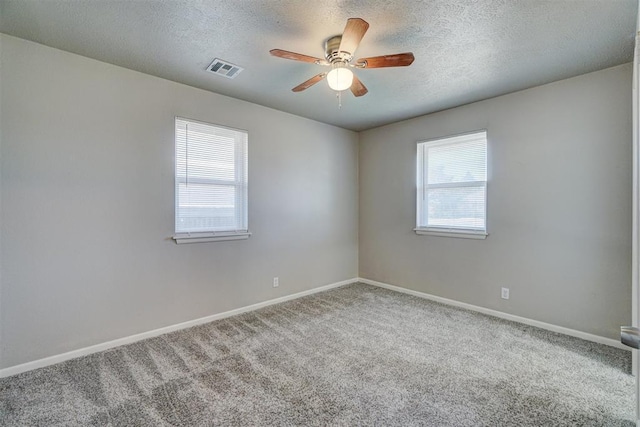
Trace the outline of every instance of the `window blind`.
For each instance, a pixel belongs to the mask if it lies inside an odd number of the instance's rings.
[[[427,228],[478,231],[486,231],[486,192],[487,170],[487,145],[486,130],[473,133],[418,143],[417,181],[417,228]]]
[[[176,168],[175,192],[176,196],[175,211],[175,234],[230,232],[244,232],[248,231],[247,216],[247,143],[248,137],[247,132],[180,118],[175,119]]]

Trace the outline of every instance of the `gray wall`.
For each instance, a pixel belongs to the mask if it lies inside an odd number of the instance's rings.
[[[619,326],[631,321],[631,203],[632,199],[631,118],[631,68],[629,64],[363,132],[360,138],[359,166],[360,172],[359,270],[362,277],[615,339],[619,333]],[[488,226],[489,237],[484,241],[417,235],[411,230],[415,225],[415,161],[416,141],[470,131],[487,128],[489,149]],[[500,300],[500,287],[511,288],[511,300]]]
[[[10,366],[356,277],[357,273],[357,163],[358,137],[356,133],[128,70],[0,34],[1,50],[1,222],[1,337],[0,368]],[[172,240],[174,213],[174,119],[176,115],[247,130],[249,134],[249,226],[254,236],[244,241],[176,245]],[[280,288],[272,288],[272,277],[280,277]]]

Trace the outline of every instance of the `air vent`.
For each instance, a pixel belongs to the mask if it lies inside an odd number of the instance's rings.
[[[236,77],[243,69],[243,68],[233,64],[217,58],[212,62],[207,69],[208,71],[213,73],[219,75],[232,79]]]

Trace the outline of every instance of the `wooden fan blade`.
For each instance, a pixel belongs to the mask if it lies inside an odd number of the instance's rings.
[[[413,53],[410,52],[404,53],[392,55],[387,55],[375,57],[365,58],[358,59],[355,63],[355,67],[370,68],[395,67],[402,66],[408,66],[412,64],[415,59]]]
[[[347,52],[353,55],[364,35],[369,27],[369,24],[361,18],[349,18],[343,32],[341,42],[338,50],[342,52]]]
[[[368,90],[357,77],[357,76],[354,75],[352,84],[350,88],[350,89],[354,96],[359,97],[365,95],[368,91]]]
[[[292,89],[293,92],[300,92],[307,89],[325,78],[327,74],[326,72],[323,72],[309,79],[301,84],[297,86]]]
[[[279,49],[270,49],[270,54],[274,56],[286,59],[306,62],[315,63],[327,62],[322,59],[309,56],[297,53]]]

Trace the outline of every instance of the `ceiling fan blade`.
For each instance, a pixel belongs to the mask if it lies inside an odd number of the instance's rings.
[[[297,86],[292,89],[293,92],[300,92],[307,89],[320,81],[326,77],[327,73],[323,72],[311,78]]]
[[[325,60],[297,53],[279,49],[270,49],[270,54],[274,56],[286,59],[320,64],[326,62]]]
[[[368,68],[375,68],[390,67],[407,66],[411,65],[415,58],[412,52],[397,54],[358,59],[355,63],[355,67]]]
[[[343,32],[341,42],[338,50],[342,52],[347,52],[353,55],[364,35],[369,27],[369,24],[361,18],[349,18]]]
[[[357,77],[357,76],[354,75],[352,84],[350,88],[350,89],[354,96],[359,97],[365,95],[368,91],[368,90]]]

